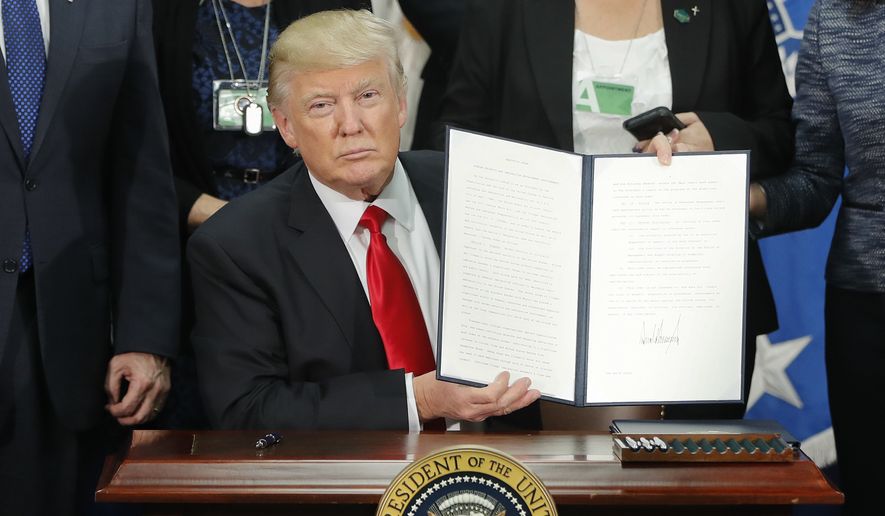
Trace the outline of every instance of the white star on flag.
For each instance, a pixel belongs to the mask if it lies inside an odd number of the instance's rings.
[[[787,373],[786,369],[812,340],[811,336],[806,336],[786,341],[772,345],[767,335],[760,335],[757,339],[755,369],[751,384],[748,402],[748,410],[766,393],[776,397],[800,409],[803,407],[803,403]]]

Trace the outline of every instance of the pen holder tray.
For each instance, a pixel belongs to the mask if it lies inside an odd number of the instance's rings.
[[[778,434],[636,434],[612,433],[614,454],[624,463],[655,462],[780,462],[797,460],[800,454]],[[666,444],[666,448],[656,445],[661,441]]]

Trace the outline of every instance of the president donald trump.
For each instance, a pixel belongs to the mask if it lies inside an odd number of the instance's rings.
[[[537,404],[512,415],[540,397],[527,378],[511,381],[506,371],[484,389],[437,381],[434,358],[439,280],[439,241],[442,223],[443,155],[430,152],[398,154],[399,131],[406,118],[405,82],[391,26],[366,11],[327,11],[298,20],[281,34],[272,51],[269,99],[280,135],[304,160],[261,189],[224,208],[193,235],[188,248],[196,297],[197,323],[193,337],[203,393],[211,421],[221,428],[372,429],[441,429],[441,421],[483,421],[491,417],[510,427],[537,427]]]

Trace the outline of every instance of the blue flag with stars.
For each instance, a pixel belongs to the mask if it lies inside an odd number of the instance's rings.
[[[764,239],[759,242],[778,310],[779,330],[757,340],[756,366],[749,396],[747,417],[754,419],[776,419],[802,441],[802,449],[821,467],[833,464],[836,459],[827,397],[824,358],[824,271],[839,205],[819,228]],[[790,91],[795,94],[794,75],[804,24],[814,0],[768,0],[768,7]]]

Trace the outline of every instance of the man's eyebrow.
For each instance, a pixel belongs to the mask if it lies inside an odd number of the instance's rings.
[[[317,98],[326,97],[331,97],[334,95],[330,92],[322,91],[318,91],[316,92],[312,92],[302,96],[300,101],[302,106],[304,106],[308,104],[312,101]]]
[[[330,91],[319,90],[305,95],[301,99],[301,105],[304,106],[308,104],[316,98],[331,97],[336,96]],[[377,81],[372,78],[364,78],[359,81],[350,89],[349,94],[354,95],[365,89],[366,89],[374,85]]]
[[[357,83],[350,91],[351,94],[355,94],[373,85],[376,81],[370,78],[364,78]]]

